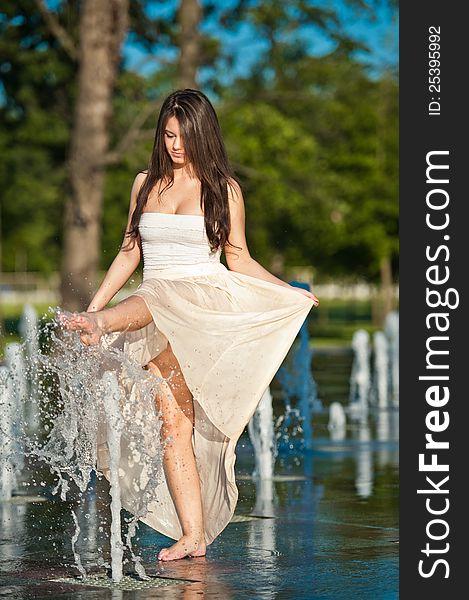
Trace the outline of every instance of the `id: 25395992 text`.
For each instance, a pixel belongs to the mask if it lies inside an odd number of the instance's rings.
[[[441,98],[440,94],[441,90],[441,64],[440,59],[441,55],[440,36],[440,26],[430,26],[428,29],[428,90],[430,95],[430,99],[428,105],[428,114],[431,116],[439,116],[441,109]]]

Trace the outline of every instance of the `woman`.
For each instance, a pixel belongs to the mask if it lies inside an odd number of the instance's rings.
[[[162,415],[161,435],[165,446],[163,462],[165,480],[158,488],[158,499],[142,520],[178,542],[160,552],[158,558],[163,561],[205,555],[207,546],[228,524],[235,510],[238,494],[234,474],[236,443],[289,349],[310,309],[318,304],[318,299],[309,291],[291,286],[271,274],[251,257],[246,244],[244,203],[241,189],[230,169],[216,113],[207,97],[198,90],[186,89],[173,92],[163,103],[157,125],[154,145],[148,170],[138,174],[132,187],[128,223],[122,246],[85,313],[62,313],[61,322],[66,328],[78,331],[83,344],[94,345],[113,332],[121,332],[125,349],[144,367],[164,380],[155,402]],[[143,282],[134,293],[112,308],[104,308],[134,273],[143,255],[144,265]],[[228,269],[220,262],[221,250],[225,252]]]

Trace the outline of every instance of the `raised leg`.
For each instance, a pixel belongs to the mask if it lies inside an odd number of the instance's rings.
[[[161,410],[163,422],[161,432],[164,442],[163,464],[168,487],[176,509],[183,533],[181,539],[173,545],[160,551],[158,559],[164,561],[179,559],[188,556],[205,556],[206,546],[204,536],[203,515],[200,484],[192,443],[192,434],[194,418],[192,395],[187,387],[176,358],[168,343],[168,348],[148,364],[147,368],[165,380],[157,397],[157,409]]]
[[[134,331],[140,329],[149,324],[152,320],[152,316],[144,300],[140,296],[131,295],[113,307],[92,313],[85,312],[77,313],[72,313],[65,311],[60,311],[58,315],[58,319],[60,323],[64,328],[77,331],[81,333],[80,338],[85,345],[97,345],[103,334],[119,331]]]

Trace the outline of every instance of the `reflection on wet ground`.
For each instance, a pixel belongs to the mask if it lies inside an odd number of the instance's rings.
[[[314,434],[313,453],[297,452],[294,442],[288,454],[278,457],[276,466],[277,480],[260,484],[249,478],[253,468],[252,449],[246,434],[239,441],[236,467],[240,497],[235,519],[209,548],[206,557],[159,564],[156,559],[159,549],[169,540],[142,524],[134,548],[142,557],[152,587],[140,589],[143,585],[135,575],[130,559],[123,568],[130,575],[119,589],[111,586],[106,574],[106,563],[109,559],[107,490],[103,481],[98,481],[77,510],[81,531],[77,546],[87,572],[100,574],[93,587],[79,580],[57,582],[53,579],[77,577],[70,542],[75,527],[70,512],[72,502],[64,503],[51,496],[49,485],[28,488],[28,495],[42,494],[42,501],[32,501],[22,497],[0,504],[1,535],[0,548],[0,597],[21,599],[62,598],[78,599],[125,598],[151,599],[155,598],[272,599],[334,599],[386,600],[398,598],[398,413],[391,411],[370,417],[367,423],[348,426],[345,440],[331,440],[326,427],[326,416],[318,416]]]

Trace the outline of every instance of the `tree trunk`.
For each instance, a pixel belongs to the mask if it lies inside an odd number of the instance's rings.
[[[178,87],[181,89],[188,88],[197,89],[197,71],[201,62],[201,49],[200,42],[199,25],[202,18],[202,10],[198,0],[182,0],[178,13],[178,18],[180,29],[179,43],[180,51],[179,68]]]
[[[104,179],[103,158],[108,148],[109,136],[109,120],[111,113],[111,98],[120,58],[120,48],[128,27],[128,0],[84,0],[82,10],[79,31],[80,38],[78,88],[69,158],[70,195],[66,200],[64,219],[64,241],[61,274],[61,304],[71,310],[83,310],[87,306],[95,287],[100,254],[102,202]]]

